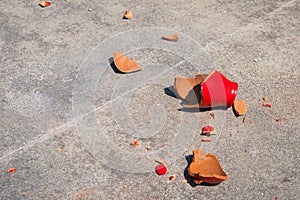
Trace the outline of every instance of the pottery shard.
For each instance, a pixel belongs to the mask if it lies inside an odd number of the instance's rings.
[[[128,10],[124,13],[123,17],[126,19],[132,19],[133,18],[133,14],[132,11]]]
[[[188,170],[188,174],[192,177],[195,184],[200,184],[203,182],[210,184],[217,184],[228,179],[228,178],[226,174],[221,167],[221,166],[218,160],[214,154],[208,154],[205,152],[201,150],[194,150],[193,153],[193,159],[191,164],[189,165]]]
[[[133,72],[141,70],[141,67],[139,63],[130,59],[124,55],[119,52],[120,51],[115,51],[114,54],[114,63],[117,68],[120,72],[127,73]]]
[[[168,41],[173,41],[174,42],[178,41],[179,37],[177,34],[173,34],[175,35],[163,36],[161,38]]]
[[[246,104],[244,100],[237,100],[235,101],[234,102],[234,107],[233,105],[234,110],[238,115],[242,115],[246,114],[247,110]]]

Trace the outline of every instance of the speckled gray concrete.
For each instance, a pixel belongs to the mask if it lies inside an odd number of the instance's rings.
[[[299,62],[300,0],[260,1],[222,1],[218,0],[202,1],[193,0],[181,1],[162,0],[157,2],[153,1],[89,1],[77,0],[71,1],[53,0],[52,5],[44,9],[37,6],[38,1],[9,1],[5,0],[0,2],[0,64],[0,199],[275,199],[300,199],[299,118]],[[104,165],[86,145],[82,137],[80,119],[74,117],[72,97],[74,87],[81,69],[82,61],[105,39],[124,31],[145,27],[155,27],[171,29],[180,32],[198,42],[212,59],[217,68],[229,78],[239,82],[239,91],[238,98],[246,100],[248,107],[245,124],[240,117],[236,118],[230,108],[226,111],[216,111],[216,120],[221,117],[226,120],[217,134],[222,134],[211,151],[217,155],[230,180],[213,187],[203,186],[194,187],[184,182],[184,171],[187,165],[187,158],[200,143],[199,129],[207,122],[214,123],[207,112],[186,114],[203,119],[191,134],[194,139],[174,161],[169,163],[169,173],[177,175],[175,181],[167,183],[168,176],[157,176],[153,170],[147,173],[129,173]],[[162,85],[152,85],[153,98],[147,98],[147,90],[138,90],[133,97],[134,104],[129,109],[138,124],[150,124],[146,106],[164,101],[166,113],[174,116],[167,119],[165,128],[153,138],[141,139],[142,145],[136,148],[127,145],[134,137],[125,135],[121,130],[109,131],[109,136],[117,146],[127,151],[142,152],[144,145],[150,145],[153,149],[162,148],[177,135],[172,131],[180,130],[178,118],[183,114],[173,108],[180,108],[180,101],[164,94]],[[108,121],[105,127],[97,123],[92,129],[98,126],[107,130],[114,130],[113,118],[110,101],[115,103],[112,95],[103,94],[120,74],[114,74],[112,70],[105,73],[113,78],[106,78],[108,87],[104,89],[98,84],[91,102],[97,110],[83,116],[83,118]],[[147,50],[129,53],[136,60],[146,52],[141,62],[155,59],[159,63],[171,66],[181,61],[180,57],[174,59],[174,52],[165,53]],[[193,75],[195,68],[190,68],[186,63],[164,78],[166,86],[169,76],[182,72]],[[128,8],[134,12],[133,20],[122,20],[122,15]],[[262,106],[262,99],[265,95],[272,106],[271,110]],[[8,168],[17,167],[16,173],[7,173]],[[127,157],[128,163],[138,162]],[[142,163],[150,161],[142,157]],[[63,147],[63,151],[58,151],[57,147]],[[280,118],[281,122],[276,122],[275,118]],[[137,103],[140,109],[134,109]],[[103,102],[109,103],[101,107]],[[192,123],[185,119],[184,123]]]

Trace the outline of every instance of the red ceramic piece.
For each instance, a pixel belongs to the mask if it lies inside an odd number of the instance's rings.
[[[202,128],[202,133],[210,133],[214,131],[215,129],[211,126],[206,126]]]
[[[263,104],[264,107],[268,107],[271,108],[271,105],[267,103]]]
[[[11,168],[7,171],[10,173],[12,173],[16,171],[16,168]]]
[[[156,166],[155,170],[158,175],[162,175],[166,174],[168,170],[167,171],[167,167],[163,164],[159,164],[161,165]]]
[[[238,84],[237,82],[233,82],[229,80],[222,74],[218,71],[214,69],[208,76],[201,84],[201,89],[202,99],[200,107],[205,108],[215,107],[222,106],[226,106],[227,108],[231,107],[234,102],[238,89]]]

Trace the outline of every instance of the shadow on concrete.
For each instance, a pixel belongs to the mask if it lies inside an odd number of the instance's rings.
[[[226,110],[228,109],[224,106],[217,106],[219,107],[204,108],[184,108],[184,107],[180,109],[179,110],[179,111],[186,112],[205,112],[215,110]],[[183,105],[186,103],[182,102],[181,105]]]
[[[176,91],[173,85],[165,88],[164,89],[165,94],[171,97],[178,99],[180,99],[179,96],[178,96]]]

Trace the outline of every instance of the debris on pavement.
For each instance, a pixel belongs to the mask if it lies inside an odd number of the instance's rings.
[[[52,5],[51,4],[51,2],[49,1],[45,1],[43,0],[39,2],[39,5],[44,8],[45,7]]]
[[[173,34],[175,35],[163,36],[162,35],[161,39],[169,41],[173,41],[174,42],[178,41],[179,37],[177,34]]]
[[[145,148],[145,150],[150,151],[151,149],[151,147],[149,146]]]
[[[169,176],[169,181],[171,182],[175,180],[176,176],[175,174]]]
[[[215,130],[214,127],[210,126],[206,126],[202,128],[202,135],[210,135],[215,134]]]
[[[231,107],[234,101],[237,94],[238,88],[238,82],[233,82],[229,80],[222,74],[218,70],[214,70],[207,74],[196,74],[195,78],[177,77],[175,78],[174,87],[178,95],[183,101],[183,107],[189,109],[201,108],[224,107],[228,108]]]
[[[246,117],[244,117],[242,122],[245,123],[246,123]]]
[[[263,101],[265,101],[266,103],[267,99],[266,97],[265,97],[263,97]]]
[[[133,14],[131,10],[128,10],[124,13],[123,18],[124,19],[132,19],[133,18]]]
[[[234,111],[238,116],[245,115],[247,111],[247,107],[245,101],[243,100],[235,100],[233,105]]]
[[[58,151],[62,151],[63,149],[63,147],[58,147],[57,149]]]
[[[228,179],[228,177],[221,167],[221,166],[218,160],[214,154],[208,154],[205,152],[201,150],[194,150],[193,152],[193,156],[192,163],[189,165],[188,170],[188,174],[193,178],[193,182],[196,184],[206,183],[209,184],[217,184]]]
[[[276,122],[280,122],[281,121],[280,118],[276,118],[275,120]]]
[[[211,142],[211,139],[207,137],[203,137],[202,140],[202,142]]]
[[[133,146],[138,146],[140,143],[136,140],[133,141],[129,144]]]
[[[141,70],[141,67],[139,63],[130,59],[127,57],[123,55],[118,51],[114,52],[114,63],[117,68],[120,72],[127,73],[133,72]]]
[[[155,169],[156,173],[159,175],[163,175],[167,173],[168,171],[168,170],[165,164],[159,164],[161,165],[157,165]]]
[[[213,112],[211,112],[210,115],[214,120],[215,118],[215,113]]]
[[[262,106],[267,107],[271,108],[271,105],[267,103],[262,104],[264,105]]]
[[[14,173],[16,170],[16,168],[10,168],[10,170],[9,168],[7,172],[10,173]]]

